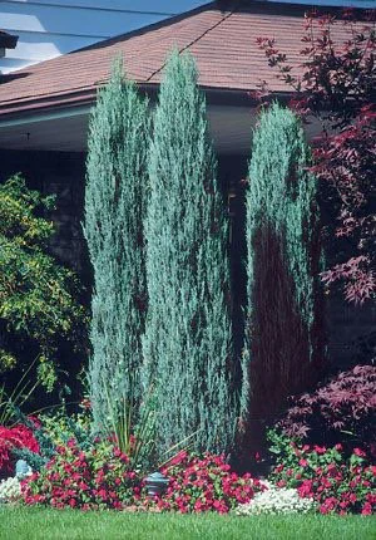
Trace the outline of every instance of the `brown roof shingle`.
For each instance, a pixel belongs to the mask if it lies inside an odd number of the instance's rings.
[[[11,74],[8,81],[0,85],[0,116],[48,108],[53,106],[89,102],[95,98],[96,90],[108,77],[113,59],[119,54],[123,55],[128,76],[137,82],[146,85],[160,82],[166,57],[173,46],[190,51],[196,58],[200,75],[199,82],[204,87],[225,90],[249,91],[256,88],[257,83],[262,79],[268,82],[272,91],[286,91],[286,86],[276,78],[272,70],[268,67],[263,52],[256,46],[256,38],[260,36],[276,37],[280,48],[289,55],[290,60],[298,71],[301,60],[299,54],[306,7],[297,5],[255,2],[243,6],[221,10],[215,2],[161,23],[99,43],[84,49],[32,66]],[[343,35],[343,26],[339,22],[337,31]]]

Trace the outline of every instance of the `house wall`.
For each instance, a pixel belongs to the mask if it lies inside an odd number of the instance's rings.
[[[91,281],[91,271],[82,229],[84,198],[85,154],[62,152],[24,152],[0,150],[0,181],[3,181],[11,175],[21,171],[29,186],[40,190],[46,194],[56,193],[57,210],[52,214],[57,227],[57,232],[51,244],[52,251],[60,260],[76,269],[82,276],[84,283],[90,287]],[[230,219],[230,249],[233,284],[235,343],[238,354],[242,346],[242,310],[246,304],[245,277],[245,257],[246,251],[244,229],[245,212],[244,197],[245,185],[242,181],[247,175],[247,158],[243,156],[227,156],[219,158],[219,174]],[[346,368],[358,354],[369,354],[370,346],[376,353],[376,308],[375,303],[355,308],[343,301],[343,295],[333,295],[326,298],[326,310],[329,341],[328,350],[333,369]]]

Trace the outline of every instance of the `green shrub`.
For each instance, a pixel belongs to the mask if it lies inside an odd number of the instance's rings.
[[[233,442],[236,412],[232,374],[233,361],[231,323],[229,305],[229,273],[227,247],[227,224],[225,220],[216,175],[216,162],[208,135],[205,101],[197,86],[197,71],[192,57],[175,52],[169,59],[155,115],[154,135],[149,158],[150,196],[146,221],[147,255],[147,278],[149,298],[149,309],[143,346],[144,358],[144,384],[147,389],[152,383],[155,389],[158,447],[161,452],[189,437],[195,436],[192,444],[197,450],[228,451]]]
[[[111,417],[121,415],[125,404],[130,402],[137,409],[141,398],[139,373],[142,360],[141,343],[146,310],[146,284],[144,254],[143,218],[145,211],[147,182],[146,159],[149,133],[148,104],[139,95],[134,84],[125,79],[121,63],[117,63],[109,84],[100,93],[90,121],[89,149],[87,163],[87,178],[85,200],[85,230],[94,276],[91,331],[92,355],[89,372],[90,392],[95,428],[107,432],[112,429]]]
[[[85,339],[86,313],[79,301],[81,289],[78,279],[72,271],[64,267],[50,254],[48,244],[54,232],[53,223],[44,216],[53,206],[53,200],[27,188],[24,180],[19,174],[0,185],[0,373],[6,374],[13,370],[15,379],[38,357],[38,378],[49,392],[57,383],[60,370],[64,368],[64,361],[59,354],[59,347],[66,343],[74,350],[82,349]]]
[[[319,217],[317,202],[317,182],[307,169],[310,158],[301,123],[293,112],[274,103],[270,109],[262,112],[253,137],[252,156],[249,167],[249,185],[246,198],[247,268],[247,318],[242,405],[243,411],[248,409],[251,421],[270,421],[285,403],[287,396],[295,392],[302,391],[314,378],[316,369],[321,359],[319,307],[320,298],[319,289],[320,250],[318,229]]]

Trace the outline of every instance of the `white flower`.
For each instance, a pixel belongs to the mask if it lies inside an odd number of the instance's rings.
[[[20,480],[16,477],[10,477],[6,479],[1,481],[0,482],[0,503],[10,502],[14,502],[18,501],[21,497],[21,487]]]
[[[268,490],[256,494],[254,498],[249,503],[241,505],[236,509],[236,515],[243,515],[277,514],[295,513],[307,513],[314,510],[317,504],[311,499],[299,497],[297,490],[288,488],[278,488],[267,482]]]

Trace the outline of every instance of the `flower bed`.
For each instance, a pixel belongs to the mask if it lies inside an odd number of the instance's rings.
[[[215,512],[222,514],[234,511],[239,515],[270,514],[318,511],[323,514],[334,513],[341,514],[360,513],[366,516],[376,511],[376,467],[372,465],[372,453],[355,447],[349,455],[349,445],[343,449],[340,443],[330,448],[295,441],[275,430],[270,433],[271,449],[276,455],[276,465],[269,478],[271,483],[258,481],[247,474],[240,476],[233,472],[223,456],[208,454],[200,455],[181,452],[160,469],[168,479],[168,487],[163,495],[156,497],[148,496],[141,474],[135,472],[132,460],[115,446],[113,438],[92,440],[86,425],[65,426],[51,420],[53,427],[48,424],[35,427],[35,437],[32,430],[20,425],[13,428],[0,428],[0,447],[3,467],[11,474],[17,454],[20,450],[27,449],[26,462],[31,455],[39,458],[39,470],[22,482],[22,500],[28,505],[44,505],[61,509],[67,507],[85,510],[115,509],[122,510],[191,513]],[[3,502],[14,493],[16,502],[19,494],[19,480],[11,479],[0,487]],[[77,432],[77,438],[71,435]]]
[[[195,512],[199,513],[207,511],[214,511],[222,514],[227,513],[238,505],[248,502],[253,498],[255,492],[260,491],[265,487],[257,480],[252,478],[250,474],[239,476],[233,472],[223,457],[207,453],[202,456],[190,455],[186,452],[180,452],[161,472],[169,478],[169,484],[166,494],[157,501],[157,505],[160,509],[178,511],[182,513]]]
[[[299,445],[292,442],[288,444],[289,452],[279,458],[279,463],[272,473],[271,478],[280,487],[289,487],[296,488],[300,497],[314,499],[318,504],[319,512],[323,514],[336,513],[343,515],[350,513],[360,513],[364,515],[370,515],[376,511],[376,467],[368,463],[365,452],[357,447],[347,459],[340,444],[332,448],[320,446]]]
[[[70,440],[66,447],[58,447],[56,455],[39,473],[35,473],[21,485],[24,500],[27,505],[41,504],[61,508],[70,507],[84,510],[115,509],[120,510],[128,508],[136,510],[173,511],[182,513],[212,511],[219,513],[227,513],[239,504],[249,502],[257,491],[264,489],[263,485],[248,474],[240,476],[231,471],[223,456],[207,454],[200,456],[181,452],[161,470],[168,477],[169,483],[166,493],[159,497],[148,497],[141,478],[131,469],[128,457],[120,452],[110,441],[98,441],[86,450],[80,449],[74,440]]]
[[[115,509],[120,510],[135,503],[139,498],[141,488],[140,481],[135,472],[130,470],[128,457],[123,454],[108,441],[98,442],[86,450],[80,449],[75,440],[71,439],[65,447],[61,446],[57,447],[56,454],[40,472],[33,475],[22,483],[22,492],[25,503],[29,505],[42,504],[61,509],[66,507],[77,508],[84,510]]]
[[[305,498],[301,498],[297,490],[293,488],[280,488],[268,483],[267,490],[257,493],[254,498],[249,503],[240,505],[236,510],[236,514],[245,516],[250,515],[256,515],[267,514],[272,515],[298,513],[304,513],[315,512],[317,505],[313,499]]]

